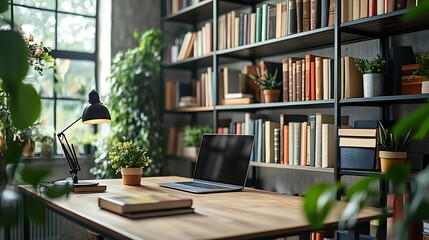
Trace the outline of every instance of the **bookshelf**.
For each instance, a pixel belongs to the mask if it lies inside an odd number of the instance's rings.
[[[313,114],[322,109],[335,117],[335,129],[338,129],[343,109],[351,107],[375,107],[380,109],[380,119],[391,119],[388,113],[391,106],[403,104],[419,104],[427,101],[429,94],[405,95],[390,95],[365,98],[359,98],[341,99],[340,90],[340,58],[345,55],[344,46],[359,43],[370,40],[377,40],[380,46],[380,56],[389,57],[390,37],[429,29],[429,17],[406,23],[402,18],[409,12],[409,8],[383,14],[340,23],[342,18],[339,13],[334,20],[336,24],[307,31],[271,39],[261,42],[256,42],[234,47],[217,50],[218,40],[217,21],[212,21],[212,36],[213,52],[200,57],[192,57],[173,63],[165,63],[161,66],[166,70],[183,70],[190,71],[193,78],[197,77],[200,70],[210,67],[214,70],[212,75],[215,82],[218,77],[218,70],[223,66],[242,61],[246,61],[255,64],[258,59],[273,58],[298,54],[304,54],[322,49],[329,49],[334,64],[333,79],[333,99],[291,102],[257,103],[241,105],[217,105],[217,84],[213,84],[213,106],[187,108],[165,111],[169,114],[190,114],[195,121],[202,114],[209,115],[207,122],[216,129],[218,121],[225,115],[232,114],[237,114],[273,111],[278,116],[282,110],[305,110]],[[168,15],[163,14],[162,25],[177,22],[190,24],[192,30],[198,30],[202,22],[212,19],[216,20],[221,16],[233,10],[238,10],[248,6],[249,12],[255,12],[257,6],[268,1],[227,1],[205,0]],[[339,180],[343,176],[369,176],[378,172],[374,171],[356,171],[340,169],[338,137],[336,131],[334,134],[336,150],[334,167],[325,169],[303,166],[292,166],[270,163],[251,162],[251,167],[258,168],[293,169],[301,171],[330,173],[333,180]],[[335,0],[335,7],[336,13],[341,11],[340,0]],[[166,9],[161,9],[164,14]]]

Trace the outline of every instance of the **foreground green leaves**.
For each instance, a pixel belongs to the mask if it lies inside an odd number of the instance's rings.
[[[3,81],[4,89],[8,92],[15,91],[22,82],[22,79],[24,79],[28,71],[29,67],[27,60],[29,55],[29,51],[27,47],[25,42],[22,37],[18,32],[14,31],[0,31],[0,50],[1,54],[0,61],[0,77]]]

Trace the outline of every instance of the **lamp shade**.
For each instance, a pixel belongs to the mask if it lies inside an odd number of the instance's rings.
[[[109,112],[108,110],[100,101],[98,93],[94,90],[92,90],[89,94],[89,103],[85,108],[82,115],[82,123],[87,124],[98,124],[102,123],[109,122],[111,121],[111,117]]]

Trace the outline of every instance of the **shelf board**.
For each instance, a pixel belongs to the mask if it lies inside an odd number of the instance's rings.
[[[429,94],[415,94],[413,95],[398,95],[386,96],[382,96],[363,98],[344,99],[340,100],[340,104],[345,106],[349,105],[350,106],[381,106],[395,104],[421,103],[427,102],[429,98]]]
[[[165,111],[168,113],[182,113],[199,112],[209,112],[214,110],[214,107],[210,106],[211,107],[188,107],[180,108],[173,110]]]
[[[299,166],[282,164],[274,163],[266,163],[254,162],[250,162],[250,166],[255,167],[275,168],[286,169],[298,170],[307,171],[322,172],[331,173],[335,172],[333,168],[319,168],[307,166]]]
[[[361,19],[351,21],[341,24],[341,31],[358,34],[371,37],[378,38],[384,36],[388,36],[395,35],[412,32],[429,28],[429,14],[426,14],[420,18],[412,21],[406,21],[404,17],[411,9],[404,9],[389,13]]]
[[[215,106],[216,110],[234,110],[251,109],[272,108],[283,108],[288,107],[290,108],[295,107],[299,108],[303,107],[310,108],[333,107],[335,101],[331,100],[317,100],[315,101],[308,101],[290,102],[286,102],[264,103],[255,103],[251,104],[235,105],[219,105]]]
[[[278,55],[281,54],[285,54],[288,52],[297,52],[303,50],[307,51],[311,49],[315,49],[324,47],[333,46],[334,39],[333,28],[334,27],[330,26],[287,36],[268,40],[267,41],[254,43],[241,46],[217,51],[216,54],[220,56],[225,56],[246,59],[252,59]]]
[[[369,171],[351,170],[340,170],[339,173],[340,176],[348,176],[346,175],[355,176],[367,177],[374,176],[382,176],[385,174],[379,171]]]
[[[213,15],[213,0],[204,0],[199,3],[189,6],[178,11],[178,12],[168,16],[163,17],[161,21],[168,22],[179,22],[189,24],[195,24],[206,21],[211,20]],[[219,1],[218,8],[218,14],[219,16],[229,12],[235,9],[237,9],[247,5],[251,5],[256,1],[248,0],[243,0],[239,1]],[[263,1],[259,0],[255,3],[261,2]]]
[[[204,56],[198,57],[194,57],[178,61],[179,62],[171,63],[164,63],[162,64],[164,68],[175,69],[192,69],[201,68],[205,67],[212,66],[213,60],[213,54],[211,53],[209,54]]]

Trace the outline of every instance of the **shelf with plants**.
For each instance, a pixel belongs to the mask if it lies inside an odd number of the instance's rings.
[[[331,100],[321,100],[307,101],[285,102],[263,103],[257,103],[241,105],[219,105],[215,106],[215,109],[221,111],[245,110],[252,109],[256,110],[261,109],[285,108],[291,109],[294,108],[309,108],[307,109],[316,108],[332,108],[334,105],[334,100],[330,99]]]

